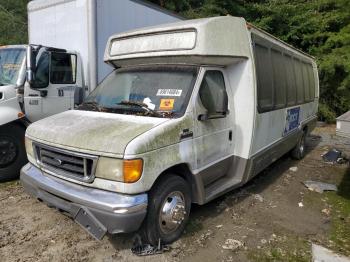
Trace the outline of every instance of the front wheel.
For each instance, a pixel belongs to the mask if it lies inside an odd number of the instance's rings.
[[[17,178],[19,175],[20,169],[24,166],[27,161],[25,148],[24,141],[25,132],[24,128],[18,125],[11,124],[0,128],[0,182],[1,182]]]
[[[163,244],[169,244],[177,240],[181,235],[184,230],[189,217],[191,205],[191,194],[190,187],[184,179],[176,175],[168,174],[158,182],[151,191],[149,197],[148,211],[146,220],[144,222],[142,229],[147,242],[155,246],[158,245],[159,241]]]

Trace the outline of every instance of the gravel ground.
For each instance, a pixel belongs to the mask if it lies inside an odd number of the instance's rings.
[[[182,238],[171,246],[170,251],[157,255],[145,257],[138,257],[132,254],[130,250],[134,234],[129,234],[105,237],[101,242],[96,241],[69,218],[33,199],[26,194],[18,181],[0,184],[0,261],[202,261],[310,261],[311,251],[311,242],[333,247],[330,238],[332,230],[332,219],[327,202],[327,194],[320,194],[307,190],[302,182],[306,180],[317,180],[339,184],[349,170],[349,165],[330,165],[322,162],[321,154],[334,147],[350,152],[350,141],[336,137],[334,133],[335,126],[318,127],[308,139],[308,155],[301,161],[294,161],[288,156],[283,157],[245,186],[203,206],[193,206],[189,224]],[[346,255],[350,254],[350,247],[344,245],[337,249]]]

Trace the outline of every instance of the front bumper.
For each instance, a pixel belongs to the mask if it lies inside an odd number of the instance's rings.
[[[87,187],[70,182],[45,174],[38,168],[29,163],[22,168],[20,177],[24,190],[37,199],[46,203],[49,207],[53,207],[66,213],[93,236],[98,239],[102,239],[107,232],[113,234],[122,232],[126,233],[138,230],[146,216],[148,199],[147,194],[133,195],[126,195]]]

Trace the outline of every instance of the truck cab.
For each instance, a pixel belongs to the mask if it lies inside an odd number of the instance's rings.
[[[47,47],[28,45],[0,47],[0,108],[1,112],[0,119],[0,181],[6,180],[18,176],[20,168],[27,162],[24,145],[24,135],[25,129],[30,123],[51,115],[68,110],[81,103],[84,97],[82,77],[81,57],[75,52],[67,52],[66,50]]]

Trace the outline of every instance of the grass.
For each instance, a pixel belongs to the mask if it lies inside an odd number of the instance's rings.
[[[20,183],[19,180],[13,180],[15,181],[3,182],[1,183],[0,181],[0,189],[9,187],[18,185]]]
[[[326,242],[324,244],[318,243],[338,253],[348,256],[350,256],[350,167],[346,169],[338,167],[336,168],[333,167],[331,181],[326,181],[332,183],[337,181],[338,187],[338,192],[326,192],[322,194],[322,199],[324,199],[331,210],[330,219],[330,231],[326,233],[325,238]],[[311,242],[307,239],[295,235],[291,235],[286,239],[270,243],[262,248],[248,251],[248,258],[252,261],[295,261],[299,262],[306,261],[311,261]],[[304,200],[304,205],[321,210],[324,206],[325,203],[321,201],[321,195],[310,191],[310,194],[306,194]]]
[[[248,253],[248,257],[250,261],[265,262],[275,261],[296,262],[307,262],[311,261],[311,247],[307,240],[301,238],[296,236],[291,235],[285,239],[281,241],[273,242],[262,248],[253,250]]]
[[[350,256],[350,167],[344,172],[342,180],[338,188],[338,192],[327,192],[327,202],[331,207],[331,219],[332,217],[331,231],[329,237],[333,244],[331,248],[345,255]]]

